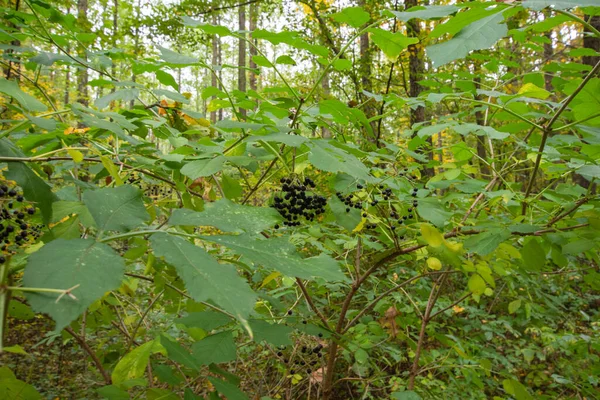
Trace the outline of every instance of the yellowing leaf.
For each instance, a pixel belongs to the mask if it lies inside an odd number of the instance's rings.
[[[199,118],[198,120],[197,118],[198,125],[202,126],[203,127],[210,127],[210,121],[208,119],[204,118]]]
[[[550,92],[544,89],[539,87],[532,83],[527,83],[521,87],[521,88],[518,92],[518,94],[529,97],[534,98],[541,99],[545,99],[550,96]]]
[[[73,160],[77,163],[83,161],[84,157],[83,153],[80,152],[80,151],[72,149],[67,149],[68,154],[70,155]]]
[[[430,246],[434,247],[438,247],[442,245],[445,241],[443,235],[433,226],[429,224],[421,224],[421,233],[424,239]]]
[[[458,314],[464,311],[464,308],[457,305],[456,305],[452,307],[452,310],[457,314]]]
[[[434,257],[431,257],[427,259],[427,265],[430,269],[435,270],[439,270],[442,268],[442,264],[440,260],[439,259]]]
[[[273,280],[282,275],[281,274],[281,273],[277,271],[274,271],[265,278],[260,286],[261,288],[265,286]]]
[[[119,174],[119,171],[117,167],[112,161],[111,159],[105,156],[100,156],[103,165],[109,173],[113,179],[115,179],[117,186],[123,185],[123,182]]]
[[[483,278],[477,274],[473,274],[469,279],[468,283],[468,287],[471,292],[475,294],[480,295],[484,292],[486,288],[486,284]]]
[[[359,224],[354,228],[352,232],[360,232],[363,228],[367,221],[365,218],[362,218]]]
[[[447,248],[451,251],[455,253],[459,253],[462,252],[463,248],[463,243],[461,243],[453,241],[446,241],[445,244]]]

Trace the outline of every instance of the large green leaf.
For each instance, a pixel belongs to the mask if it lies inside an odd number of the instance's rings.
[[[24,273],[23,282],[24,287],[56,289],[66,290],[80,285],[71,291],[76,300],[64,294],[58,302],[59,293],[33,292],[26,293],[29,302],[35,311],[48,314],[56,321],[56,331],[61,330],[80,315],[95,301],[100,298],[108,291],[116,289],[120,285],[125,267],[123,259],[108,245],[87,239],[78,239],[70,240],[58,239],[47,244],[30,256]]]
[[[511,395],[515,397],[516,400],[533,400],[534,398],[528,391],[526,387],[518,381],[514,379],[505,379],[503,382],[503,386],[506,392]]]
[[[542,269],[545,264],[546,260],[546,255],[543,249],[536,238],[530,238],[525,244],[521,250],[521,256],[522,256],[525,268],[529,270],[538,271]]]
[[[166,351],[169,358],[170,359],[184,366],[196,370],[200,369],[195,359],[188,350],[175,341],[164,335],[160,336],[160,343]]]
[[[406,11],[407,12],[390,11],[399,21],[407,22],[412,19],[420,19],[427,20],[445,17],[453,13],[457,12],[459,8],[453,5],[434,5],[430,6],[423,6],[413,7]]]
[[[35,203],[42,213],[43,221],[46,223],[50,222],[52,217],[52,205],[58,198],[52,191],[50,186],[31,169],[25,163],[19,162],[7,162],[8,169],[5,173],[5,178],[15,181],[22,188],[26,199]],[[25,155],[7,139],[0,139],[0,156],[21,157]]]
[[[423,199],[419,199],[419,205],[417,209],[419,216],[433,224],[438,227],[443,227],[445,223],[449,221],[452,216],[451,212],[446,211],[443,204],[438,200],[434,198],[427,198]]]
[[[275,346],[284,346],[293,345],[289,335],[293,332],[292,328],[283,324],[269,323],[263,320],[250,320],[249,323],[254,335],[254,340],[258,343],[264,341]]]
[[[331,16],[334,20],[338,22],[347,24],[355,28],[359,28],[365,24],[370,20],[370,14],[361,7],[347,7],[340,12],[332,14]]]
[[[484,256],[494,251],[498,246],[501,243],[508,239],[511,235],[509,230],[505,229],[493,229],[471,236],[465,240],[464,245],[469,252]]]
[[[219,155],[217,157],[208,159],[203,159],[189,162],[181,168],[181,173],[186,176],[194,180],[200,177],[204,177],[209,176],[218,172],[223,169],[223,165],[226,160],[225,156]]]
[[[191,313],[187,316],[176,320],[176,323],[180,323],[190,327],[200,328],[205,330],[210,331],[214,329],[227,324],[233,320],[225,314],[213,311],[205,311],[203,312],[199,312]]]
[[[36,391],[35,387],[21,380],[17,379],[13,372],[7,366],[2,366],[0,369],[0,396],[6,400],[35,400],[42,399],[42,396]]]
[[[20,103],[22,107],[29,111],[36,112],[42,112],[47,110],[46,106],[34,97],[24,92],[20,89],[18,84],[14,81],[10,81],[4,78],[0,78],[0,92],[12,97],[18,102]]]
[[[106,95],[97,99],[94,103],[99,109],[101,109],[109,106],[111,102],[116,101],[121,101],[128,102],[137,98],[140,94],[140,90],[136,88],[128,88],[124,89],[120,89]]]
[[[161,53],[161,58],[166,62],[171,64],[182,65],[189,65],[197,63],[199,59],[184,55],[178,53],[160,46],[157,46]]]
[[[144,206],[142,199],[142,194],[141,190],[133,186],[127,185],[117,187],[94,190],[89,190],[83,193],[83,200],[93,218],[95,220],[99,230],[104,231],[114,230],[117,231],[128,231],[141,226],[149,219],[149,215]]]
[[[151,239],[152,248],[157,256],[164,257],[167,262],[176,268],[191,296],[197,301],[203,301],[210,300],[234,315],[238,319],[244,321],[253,309],[256,298],[256,295],[245,281],[238,275],[236,270],[233,266],[226,264],[220,264],[205,251],[201,248],[181,238],[162,233],[153,235]]]
[[[429,37],[433,39],[438,38],[446,34],[454,35],[470,24],[484,18],[497,13],[498,11],[498,6],[494,7],[485,7],[485,3],[470,2],[469,4],[472,8],[460,12],[443,24],[439,24],[433,29],[429,35]]]
[[[426,48],[427,54],[431,59],[435,67],[439,67],[457,59],[465,57],[470,51],[491,48],[495,43],[506,35],[508,31],[506,24],[502,23],[504,18],[502,12],[496,12],[496,13],[474,22],[462,29],[455,37],[448,41],[430,46]]]
[[[143,376],[146,370],[150,356],[155,353],[165,351],[164,347],[158,342],[160,341],[152,340],[134,349],[121,358],[115,367],[111,375],[112,381],[116,385],[131,379],[135,379]]]
[[[192,353],[197,365],[208,365],[212,363],[220,363],[232,361],[236,359],[236,345],[231,332],[227,331],[208,336],[201,340],[194,343],[192,347]]]
[[[317,139],[309,142],[308,144],[312,151],[310,152],[308,157],[311,164],[321,170],[329,172],[343,172],[357,179],[361,179],[369,182],[374,181],[373,177],[369,175],[369,170],[357,157],[338,148],[329,144],[327,140]]]
[[[222,199],[212,203],[207,204],[204,211],[198,212],[186,209],[179,209],[174,211],[169,221],[169,225],[213,226],[223,231],[230,232],[237,232],[242,231],[256,233],[260,232],[271,227],[282,219],[274,208],[245,206],[234,203],[226,199]]]
[[[340,269],[340,265],[332,258],[324,254],[317,257],[302,258],[293,245],[284,237],[276,237],[268,239],[262,239],[246,234],[234,236],[205,236],[204,238],[227,247],[251,260],[255,263],[280,272],[284,275],[306,279],[317,277],[330,281],[345,281],[346,277]]]
[[[412,38],[406,36],[400,32],[395,32],[395,33],[378,28],[374,28],[370,30],[371,34],[371,38],[373,41],[383,52],[390,60],[396,60],[400,53],[404,50],[411,44],[415,44],[419,42],[419,38]]]
[[[226,399],[231,400],[249,400],[249,398],[236,386],[231,383],[212,377],[208,377],[209,380],[219,393],[223,395]]]
[[[600,7],[600,3],[596,0],[524,0],[522,3],[523,7],[539,11],[547,7],[552,7],[552,8],[561,10],[579,7]]]

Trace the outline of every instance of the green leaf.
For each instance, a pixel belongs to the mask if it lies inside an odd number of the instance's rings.
[[[498,13],[498,5],[495,7],[484,7],[485,3],[479,3],[471,2],[472,7],[465,11],[463,10],[447,21],[442,24],[439,24],[430,32],[429,37],[433,39],[438,38],[446,34],[454,35],[470,24],[489,16]]]
[[[130,398],[129,393],[125,390],[118,387],[114,385],[107,385],[97,389],[97,393],[104,398],[110,400],[129,400]]]
[[[340,23],[344,23],[349,25],[355,28],[359,28],[369,22],[370,18],[370,14],[361,7],[347,7],[340,12],[332,14],[331,17],[336,21]]]
[[[546,260],[546,256],[545,252],[540,245],[536,238],[532,238],[526,242],[520,252],[523,259],[524,265],[527,270],[540,271],[544,267]]]
[[[230,323],[232,320],[230,317],[222,313],[214,311],[205,311],[203,312],[199,312],[191,313],[187,316],[176,320],[175,322],[183,324],[189,327],[200,328],[206,331],[210,331],[214,329]]]
[[[551,7],[555,9],[562,10],[579,7],[600,7],[598,0],[525,0],[522,2],[522,6],[534,10],[539,11],[547,7]]]
[[[152,354],[165,351],[159,341],[152,340],[134,349],[121,358],[115,367],[111,375],[113,384],[119,384],[127,380],[140,378],[145,374],[149,359]]]
[[[252,60],[257,66],[264,67],[273,67],[273,65],[266,57],[258,55],[254,55],[253,57],[252,55]]]
[[[338,59],[334,61],[333,66],[335,70],[340,71],[350,70],[351,69],[353,65],[351,61],[347,59]]]
[[[481,276],[477,274],[472,274],[468,281],[468,287],[471,292],[477,295],[482,295],[486,288],[486,284],[485,281]]]
[[[64,294],[58,302],[59,293],[31,292],[24,293],[35,312],[46,313],[56,321],[55,331],[60,331],[85,311],[92,303],[100,298],[108,291],[118,288],[123,277],[125,265],[123,260],[110,246],[87,239],[78,239],[70,240],[58,239],[45,245],[39,250],[30,256],[23,277],[23,283],[24,287],[68,290],[79,284],[71,293],[76,299]]]
[[[254,335],[254,341],[258,343],[264,341],[275,346],[284,346],[293,345],[289,335],[293,332],[292,328],[283,324],[269,323],[263,320],[250,320],[249,323]]]
[[[428,224],[421,224],[420,230],[424,240],[432,247],[440,247],[445,241],[443,235],[434,227]]]
[[[518,94],[531,98],[541,99],[545,99],[549,97],[551,93],[544,89],[539,87],[532,83],[526,83],[519,89]]]
[[[596,165],[585,165],[577,169],[577,173],[581,175],[587,179],[588,181],[594,178],[599,180],[600,176],[600,166]]]
[[[208,336],[201,340],[196,342],[192,346],[192,353],[197,365],[208,365],[212,363],[216,364],[235,360],[237,355],[236,350],[236,345],[231,332],[227,331]]]
[[[231,36],[233,35],[231,31],[225,26],[205,24],[205,23],[198,21],[184,15],[182,18],[185,26],[191,27],[198,28],[209,34],[214,34],[218,35],[222,37]]]
[[[420,216],[434,225],[439,228],[443,227],[446,222],[449,221],[453,214],[447,211],[446,211],[442,203],[436,199],[432,198],[427,198],[423,199],[419,199],[419,205],[417,209]]]
[[[15,181],[23,190],[24,196],[28,201],[32,201],[41,210],[44,223],[49,223],[52,218],[52,203],[58,199],[56,195],[52,192],[51,187],[30,168],[25,163],[19,162],[7,162],[8,170],[4,174],[6,179]],[[25,155],[7,139],[0,139],[0,156],[21,157]]]
[[[318,139],[316,140],[311,140],[308,144],[312,151],[309,153],[308,158],[312,165],[321,170],[329,172],[343,172],[357,179],[361,179],[370,182],[375,180],[369,174],[368,168],[355,156],[331,144],[326,140]]]
[[[287,276],[308,279],[319,277],[329,281],[346,281],[345,275],[341,272],[339,264],[332,258],[324,254],[317,257],[302,258],[286,237],[275,237],[268,239],[262,239],[246,234],[234,236],[205,236],[204,239],[227,247],[256,263],[270,269],[278,271]]]
[[[595,247],[595,242],[591,240],[587,239],[578,239],[563,246],[562,247],[562,253],[565,255],[579,255]]]
[[[208,377],[208,379],[217,390],[221,394],[225,396],[227,400],[249,400],[249,398],[236,386],[228,382],[212,377]]]
[[[184,366],[196,370],[200,369],[198,364],[196,360],[188,350],[182,346],[177,342],[164,335],[160,335],[160,343],[166,351],[169,358],[170,359]]]
[[[161,53],[161,58],[166,62],[171,64],[184,65],[189,65],[197,63],[199,59],[192,57],[186,56],[160,46],[157,46]]]
[[[207,204],[204,211],[198,212],[186,209],[176,209],[169,220],[170,225],[214,226],[223,231],[230,232],[238,232],[243,231],[251,233],[257,233],[269,228],[282,220],[279,214],[273,208],[247,206],[234,203],[226,199],[221,199],[215,202]]]
[[[0,78],[0,93],[3,93],[15,99],[24,108],[29,111],[34,112],[43,112],[47,110],[46,106],[34,97],[24,92],[20,89],[18,84],[14,81],[10,81],[4,78]]]
[[[191,179],[194,180],[200,177],[210,176],[222,170],[226,159],[223,155],[219,155],[215,157],[208,159],[202,159],[190,162],[189,162],[181,168],[180,172]]]
[[[527,388],[518,381],[513,379],[505,379],[503,382],[503,386],[506,392],[511,395],[515,397],[516,400],[532,400],[534,399],[528,392]]]
[[[125,232],[140,227],[149,219],[149,215],[144,206],[142,199],[142,191],[134,186],[124,185],[113,188],[109,187],[96,190],[86,190],[83,195],[83,200],[93,218],[96,222],[98,229],[102,231],[116,231]]]
[[[299,147],[303,144],[307,142],[309,139],[302,136],[288,134],[280,132],[264,135],[253,135],[248,137],[245,141],[249,143],[259,141],[283,143],[288,146],[295,147]]]
[[[154,93],[158,96],[164,96],[172,100],[185,104],[189,104],[190,100],[181,94],[176,92],[171,91],[162,89],[154,89],[153,92]]]
[[[406,11],[407,12],[390,11],[399,21],[407,22],[412,19],[418,19],[427,20],[440,18],[445,17],[460,10],[459,8],[453,5],[435,5],[431,6],[421,6],[413,7]]]
[[[494,14],[472,23],[459,32],[455,37],[448,41],[430,46],[426,48],[427,54],[431,59],[435,67],[440,67],[454,60],[467,56],[470,51],[486,49],[492,47],[495,43],[506,35],[508,31],[506,24],[502,23],[504,18],[502,12],[498,12]]]
[[[109,106],[112,101],[120,100],[126,102],[136,99],[140,94],[140,90],[136,88],[126,88],[117,90],[102,97],[97,99],[94,104],[100,109],[104,108]]]
[[[520,308],[522,303],[521,299],[517,299],[509,303],[508,308],[509,314],[513,314]]]
[[[495,250],[498,246],[501,243],[508,239],[511,235],[510,231],[503,229],[493,229],[474,235],[465,240],[464,245],[469,252],[484,256],[489,254]]]
[[[179,90],[179,86],[176,81],[174,77],[170,74],[166,72],[161,70],[156,70],[155,75],[157,79],[161,84],[165,85],[170,86],[176,90],[178,91]]]
[[[389,397],[393,400],[421,400],[422,398],[416,392],[412,391],[404,391],[400,392],[397,392],[391,393],[391,397]]]
[[[297,65],[296,61],[294,59],[287,55],[282,55],[277,58],[275,62],[276,64],[291,65]]]
[[[4,366],[0,368],[0,394],[4,400],[35,400],[42,399],[42,397],[32,385],[18,379],[8,367]]]
[[[231,313],[237,318],[244,321],[253,309],[256,296],[245,280],[240,277],[233,266],[226,264],[220,264],[205,251],[201,248],[181,238],[162,233],[151,236],[151,243],[156,256],[165,258],[168,263],[174,266],[181,277],[188,291],[194,300],[199,301],[211,300],[219,306]]]
[[[406,36],[400,32],[395,32],[395,33],[378,28],[370,29],[372,41],[377,45],[390,60],[395,61],[403,50],[404,50],[411,44],[415,44],[419,42],[419,38],[411,38]]]

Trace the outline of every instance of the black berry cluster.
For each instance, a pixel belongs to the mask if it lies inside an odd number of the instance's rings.
[[[36,213],[36,209],[25,200],[23,196],[16,187],[11,187],[6,184],[0,184],[0,248],[3,252],[0,256],[0,264],[6,262],[5,254],[15,254],[15,248],[32,242],[39,238],[42,226],[29,224],[28,220]]]
[[[312,221],[319,215],[324,213],[327,201],[325,197],[313,193],[311,189],[315,189],[316,185],[313,180],[307,177],[303,181],[296,177],[283,177],[280,182],[282,183],[281,191],[276,194],[272,205],[280,214],[285,220],[283,224],[291,227],[300,226],[302,220],[308,221]],[[275,229],[280,228],[276,224]]]
[[[341,201],[347,206],[346,211],[346,212],[350,212],[352,208],[358,209],[362,209],[362,203],[358,197],[352,194],[345,196],[340,192],[337,192],[336,195],[340,201]],[[360,184],[358,185],[359,189],[363,187]]]
[[[283,363],[287,364],[289,369],[289,374],[293,375],[297,373],[301,373],[305,372],[309,374],[315,370],[315,366],[319,363],[319,359],[322,359],[324,352],[323,353],[324,348],[323,344],[313,342],[312,344],[307,342],[303,345],[298,344],[296,348],[301,350],[297,352],[292,350],[291,354],[287,354],[286,347],[281,345],[276,353]],[[320,333],[318,336],[323,337]]]

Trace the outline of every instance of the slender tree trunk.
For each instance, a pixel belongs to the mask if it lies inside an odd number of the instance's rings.
[[[326,72],[321,83],[322,87],[322,91],[323,97],[328,97],[330,94],[330,87],[329,74],[330,73]],[[324,126],[322,127],[321,128],[321,137],[327,139],[331,138],[332,136],[331,132],[329,128],[325,126]]]
[[[246,92],[246,41],[242,39],[239,40],[238,55],[238,89],[242,92]],[[245,6],[240,6],[238,10],[238,24],[239,34],[245,37],[246,33],[246,15]],[[242,108],[239,109],[241,117],[245,119],[246,114],[246,110]]]
[[[409,59],[409,97],[418,97],[423,89],[418,83],[422,78],[425,70],[423,48],[420,43],[408,45]],[[419,106],[410,110],[410,120],[411,126],[425,121],[425,107]],[[412,19],[406,23],[408,36],[418,38],[420,34],[421,30],[418,19]],[[426,5],[426,1],[422,2],[418,0],[405,0],[405,8],[408,9],[415,6]],[[428,137],[427,141],[431,149],[428,153],[429,160],[433,160],[433,146],[432,137]],[[425,176],[432,177],[434,173],[433,167],[425,167],[423,171]]]
[[[88,77],[88,69],[84,67],[78,69],[77,80],[77,101],[84,106],[89,106]],[[87,31],[90,25],[87,18],[88,4],[88,0],[78,0],[77,3],[78,18],[77,18],[79,27]],[[79,56],[85,61],[87,61],[87,56],[84,48],[79,48]]]
[[[543,44],[543,51],[544,59],[545,63],[549,63],[554,53],[552,35],[553,31],[551,30],[545,32],[544,35],[548,41]],[[553,90],[552,83],[552,74],[548,71],[544,72],[545,89],[550,92],[554,91]],[[549,12],[545,12],[545,19],[550,17]]]
[[[117,48],[118,26],[118,16],[119,4],[118,0],[114,0],[113,15],[113,30],[112,45],[115,50]],[[113,77],[116,77],[116,67],[114,63],[111,68],[111,73]],[[116,89],[114,86],[111,90],[113,93]]]
[[[485,136],[476,136],[477,144],[477,153],[478,157],[482,160],[487,160],[487,152],[485,146]],[[476,89],[479,89],[481,85],[481,68],[479,63],[475,63],[475,76],[474,80]],[[486,123],[484,116],[484,112],[479,109],[475,113],[476,123],[479,125],[484,126]],[[479,160],[479,170],[482,175],[489,175],[490,171],[489,166]],[[477,95],[476,98],[478,100],[483,100],[482,95]]]
[[[365,33],[360,36],[359,42],[360,50],[360,58],[361,58],[359,67],[360,81],[362,89],[368,92],[373,92],[372,75],[372,64],[373,52],[371,47],[368,33]],[[377,112],[375,104],[375,100],[371,98],[367,98],[363,96],[363,101],[367,100],[364,106],[364,111],[367,118],[369,119],[375,116]],[[366,138],[370,141],[375,141],[377,125],[377,122],[374,121],[370,123],[372,133],[367,133]],[[357,4],[367,10],[369,5],[368,5],[366,0],[361,0]],[[361,89],[358,93],[362,93]]]
[[[591,49],[597,52],[600,52],[600,38],[592,35],[590,31],[586,28],[584,28],[584,32],[583,47]],[[595,66],[600,60],[600,56],[594,55],[596,56],[586,56],[582,57],[582,62],[587,65],[591,67]],[[589,22],[591,26],[595,28],[596,30],[600,30],[600,16],[591,16],[585,15],[584,19]],[[573,177],[574,182],[585,188],[589,188],[590,182],[577,173]],[[596,190],[595,184],[592,191],[595,192]]]
[[[218,44],[219,39],[218,35],[212,35],[212,58],[211,65],[212,63],[213,72],[211,75],[211,86],[218,87],[218,83],[215,68],[218,64],[219,42]],[[210,116],[211,123],[214,124],[217,122],[217,111],[211,111]],[[212,16],[212,21],[213,25],[218,25],[218,18],[215,12]],[[214,99],[214,97],[211,98]]]
[[[134,56],[137,57],[139,50],[140,44],[139,46],[140,40],[139,36],[140,28],[139,22],[140,18],[141,0],[138,0],[135,11],[136,13],[136,22],[134,32]],[[136,82],[136,75],[132,72],[131,78],[132,82]],[[130,108],[134,107],[135,100],[130,100]]]
[[[253,46],[250,47],[249,52],[250,59],[249,62],[249,68],[251,69],[249,72],[249,83],[250,89],[256,91],[257,89],[257,75],[254,71],[256,70],[257,66],[253,60],[253,56],[257,55],[257,49],[254,47],[258,45],[256,39],[252,39]],[[250,19],[249,24],[250,36],[257,28],[257,21],[259,13],[259,6],[255,4],[251,4],[249,8],[249,17]]]
[[[18,82],[20,78],[21,63],[15,63],[13,67],[12,61],[8,60],[8,65],[5,69],[5,75],[6,79],[11,79],[13,76],[12,72],[12,68],[14,68],[18,71],[14,75],[14,79]],[[19,47],[21,44],[20,40],[16,39],[10,42],[11,46]],[[15,11],[19,11],[20,5],[20,0],[16,0],[14,7]],[[8,26],[16,29],[16,27],[10,20],[7,24]],[[7,49],[6,52],[8,54],[14,53],[12,49]],[[10,6],[11,1],[8,6]]]

